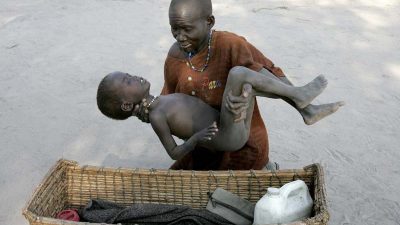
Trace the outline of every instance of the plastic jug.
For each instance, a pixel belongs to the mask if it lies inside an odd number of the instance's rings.
[[[291,182],[284,185],[280,188],[268,188],[267,192],[257,203],[255,207],[254,216],[254,225],[276,224],[281,223],[287,223],[303,219],[309,217],[311,213],[312,209],[313,201],[309,193],[307,185],[301,180],[297,180],[292,182]]]

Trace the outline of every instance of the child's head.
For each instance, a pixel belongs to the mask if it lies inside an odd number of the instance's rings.
[[[149,95],[150,83],[144,79],[140,77],[136,76],[132,76],[126,73],[118,72],[113,72],[104,77],[100,83],[98,88],[97,97],[97,104],[99,109],[102,113],[108,117],[115,119],[122,120],[126,119],[132,115],[132,111],[135,105],[141,102],[141,100]]]
[[[212,14],[212,7],[211,0],[172,0],[170,5],[169,12],[169,18],[171,29],[172,34],[177,41],[183,51],[188,52],[198,52],[206,46],[208,41],[208,35],[215,22],[214,16]]]

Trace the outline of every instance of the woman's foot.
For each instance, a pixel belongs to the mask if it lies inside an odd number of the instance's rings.
[[[312,100],[320,94],[322,93],[322,92],[326,87],[328,83],[327,79],[322,75],[320,75],[306,85],[301,87],[298,87],[294,96],[292,100],[295,102],[296,106],[300,109],[304,108],[310,104]]]

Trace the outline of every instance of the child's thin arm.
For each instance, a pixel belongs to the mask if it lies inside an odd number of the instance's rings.
[[[181,145],[177,145],[171,134],[168,124],[164,115],[151,115],[150,120],[153,128],[167,152],[170,157],[174,160],[178,160],[188,153],[192,151],[195,147],[199,140],[199,135],[194,135],[182,144]]]

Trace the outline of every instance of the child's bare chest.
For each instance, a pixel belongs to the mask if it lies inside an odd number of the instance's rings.
[[[168,95],[168,97],[172,97],[168,101],[166,113],[168,125],[169,125],[171,133],[176,136],[183,139],[189,138],[191,136],[202,129],[207,127],[215,121],[219,122],[219,112],[199,99],[185,94],[175,93],[177,94]]]

